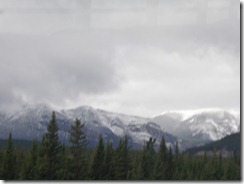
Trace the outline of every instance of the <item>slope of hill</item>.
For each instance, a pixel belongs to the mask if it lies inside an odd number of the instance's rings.
[[[95,109],[88,106],[82,106],[74,109],[57,110],[56,115],[59,128],[59,136],[61,141],[67,143],[69,142],[69,131],[70,125],[74,122],[75,118],[81,119],[81,122],[85,124],[85,131],[90,144],[91,145],[96,145],[100,134],[102,134],[105,140],[110,139],[114,145],[117,145],[120,138],[126,134],[128,137],[128,141],[136,148],[142,147],[145,142],[151,137],[156,138],[158,146],[163,135],[168,145],[174,147],[177,139],[178,139],[180,149],[184,150],[191,147],[220,139],[227,135],[240,131],[240,121],[233,115],[226,111],[204,111],[191,113],[183,112],[168,112],[154,118],[146,118],[122,114],[109,112],[99,109]],[[40,104],[36,105],[28,105],[17,111],[9,113],[0,112],[0,138],[7,139],[9,132],[11,131],[14,139],[32,140],[36,138],[41,141],[42,136],[45,132],[51,117],[52,108],[44,104]]]
[[[145,118],[114,113],[101,110],[86,106],[82,106],[77,108],[69,110],[64,110],[56,111],[56,116],[59,128],[59,136],[61,141],[68,143],[69,137],[69,131],[70,125],[74,122],[75,118],[81,119],[81,122],[85,124],[84,128],[90,145],[96,145],[100,134],[102,134],[105,141],[109,139],[116,145],[118,144],[119,140],[122,136],[127,135],[129,143],[135,148],[142,147],[145,141],[149,140],[150,136],[157,139],[156,145],[158,145],[163,135],[168,146],[174,147],[177,137],[163,131],[160,126],[149,120],[149,118]],[[8,133],[11,131],[14,139],[32,140],[36,138],[41,141],[42,136],[46,130],[47,125],[50,121],[52,110],[49,106],[41,104],[33,106],[26,106],[22,109],[16,112],[5,114],[2,117],[0,121],[0,138],[6,139],[8,137]],[[182,140],[179,140],[179,148],[183,150],[193,145]]]
[[[193,112],[184,111],[166,112],[159,116],[154,117],[152,121],[158,124],[166,130],[174,135],[182,139],[194,142],[199,145],[205,143],[218,140],[226,136],[240,131],[240,121],[237,116],[227,111],[222,110],[218,109],[210,110],[200,110]]]
[[[210,152],[214,151],[219,152],[226,152],[233,153],[234,151],[238,154],[240,154],[240,148],[241,144],[240,139],[241,137],[240,132],[238,133],[232,134],[225,137],[217,141],[212,142],[199,147],[197,147],[191,148],[186,150],[185,153],[187,153],[191,154],[196,155],[203,152]]]

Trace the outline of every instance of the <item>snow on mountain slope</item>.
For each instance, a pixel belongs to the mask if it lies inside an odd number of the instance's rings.
[[[212,141],[218,140],[226,136],[240,131],[240,119],[238,119],[238,113],[229,112],[224,110],[218,109],[199,109],[201,110],[189,111],[171,111],[163,113],[159,116],[153,117],[153,121],[157,123],[162,127],[163,127],[169,132],[183,139],[190,141],[202,143]]]
[[[85,125],[85,131],[88,139],[91,145],[96,145],[99,135],[102,134],[105,141],[109,139],[114,143],[114,145],[118,144],[119,140],[122,136],[127,135],[129,140],[134,147],[142,147],[145,142],[151,137],[156,138],[158,145],[163,135],[168,145],[174,146],[176,142],[177,138],[170,134],[165,132],[156,124],[149,120],[151,119],[109,112],[87,106],[82,106],[74,109],[55,111],[59,129],[59,136],[62,142],[68,142],[69,138],[69,132],[70,126],[76,118],[80,119]],[[11,131],[14,139],[15,138],[31,140],[35,138],[41,140],[42,136],[45,132],[51,117],[52,112],[52,108],[42,104],[32,106],[24,106],[21,110],[1,116],[0,123],[0,138],[7,138],[9,132]],[[190,144],[183,142],[179,145],[182,150],[190,146]]]
[[[166,112],[159,116],[152,118],[146,118],[122,114],[109,112],[99,109],[95,109],[88,106],[83,106],[73,109],[55,111],[59,128],[59,135],[61,140],[68,143],[70,126],[77,117],[85,124],[85,131],[88,139],[91,145],[96,145],[99,135],[102,134],[105,140],[111,140],[116,145],[122,136],[127,135],[134,147],[140,147],[151,137],[156,138],[158,145],[163,135],[168,146],[174,146],[178,136],[179,146],[183,150],[194,145],[220,139],[227,135],[240,131],[240,122],[238,118],[238,114],[234,115],[226,111],[220,110],[201,110],[188,112],[184,111],[172,111]],[[31,140],[34,138],[41,140],[42,136],[45,132],[51,117],[52,112],[52,108],[44,104],[39,104],[37,105],[25,106],[20,110],[10,113],[6,113],[0,112],[0,138],[7,138],[10,131],[12,132],[14,138]]]
[[[131,139],[134,144],[142,146],[150,137],[156,138],[158,146],[163,135],[166,141],[170,145],[175,145],[177,138],[163,131],[160,126],[152,122],[149,118],[145,118],[116,113],[110,112],[105,111],[100,109],[95,109],[91,107],[86,106],[82,106],[75,109],[67,110],[63,110],[61,111],[64,115],[70,119],[79,118],[84,124],[85,122],[85,127],[96,130],[100,127],[111,131],[115,136],[120,137],[127,135]],[[184,149],[190,145],[186,144],[183,140],[183,144],[179,146]],[[95,125],[91,122],[96,122],[96,125]],[[105,137],[108,137],[105,133]]]

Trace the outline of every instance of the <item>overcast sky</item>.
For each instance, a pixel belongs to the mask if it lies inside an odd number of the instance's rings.
[[[111,111],[142,116],[152,116],[167,110],[182,110],[204,108],[219,108],[239,110],[240,98],[240,1],[234,0],[89,0],[0,0],[0,109],[11,109],[23,104],[47,103],[56,107],[65,108],[72,108],[82,105],[87,105]]]

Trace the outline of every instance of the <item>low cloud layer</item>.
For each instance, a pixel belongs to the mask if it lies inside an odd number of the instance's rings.
[[[230,0],[218,1],[199,0],[169,1],[105,1],[101,2],[97,0],[83,1],[69,0],[41,1],[27,0],[20,3],[16,0],[9,1],[3,0],[0,5],[0,53],[1,57],[0,68],[0,109],[12,108],[27,103],[47,103],[56,107],[69,108],[81,105],[90,105],[108,110],[144,116],[151,116],[166,110],[203,108],[214,107],[240,110],[240,51],[239,2]]]

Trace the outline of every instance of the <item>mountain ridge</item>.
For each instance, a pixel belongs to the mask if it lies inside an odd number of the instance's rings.
[[[145,141],[147,141],[151,136],[157,139],[156,145],[158,145],[163,135],[168,146],[174,146],[178,139],[179,145],[181,150],[197,145],[212,141],[208,136],[206,140],[199,136],[199,142],[194,142],[186,136],[181,136],[181,132],[175,132],[171,129],[176,129],[185,130],[182,127],[181,115],[174,113],[165,113],[162,117],[166,118],[168,126],[162,126],[162,122],[159,122],[161,116],[152,118],[146,118],[132,115],[128,115],[121,113],[117,113],[94,108],[90,106],[80,106],[76,108],[55,110],[59,127],[59,135],[63,141],[67,142],[69,135],[69,129],[71,124],[77,118],[81,119],[81,122],[85,124],[85,130],[90,142],[95,145],[99,134],[103,134],[105,139],[111,139],[116,145],[122,136],[127,135],[134,147],[142,147]],[[12,131],[14,136],[21,139],[26,139],[41,138],[46,129],[48,123],[49,123],[53,109],[51,106],[44,104],[37,104],[33,105],[27,105],[17,111],[6,113],[0,112],[0,138],[7,138],[7,132]],[[219,130],[225,131],[220,123],[218,130],[216,132],[212,132],[213,135],[218,135],[217,140],[229,133],[234,133],[232,129],[236,124],[234,121],[233,127],[227,127],[230,131],[223,132],[218,136]],[[186,123],[191,124],[189,117],[186,122],[182,121],[184,126]],[[199,125],[198,120],[193,125]],[[230,121],[234,120],[232,115],[231,117]],[[197,133],[198,129],[193,131]],[[236,132],[239,129],[235,129]],[[207,122],[203,122],[203,124]]]
[[[174,135],[176,135],[180,138],[190,141],[207,143],[207,142],[219,140],[227,135],[240,131],[240,121],[238,117],[225,110],[217,110],[212,111],[199,111],[196,113],[182,119],[183,115],[178,112],[171,112],[165,113],[159,116],[154,117],[152,120],[168,131]]]
[[[91,107],[80,107],[69,110],[63,110],[55,111],[58,125],[59,127],[59,136],[61,140],[67,143],[69,138],[69,130],[70,126],[74,121],[77,118],[81,119],[81,122],[85,124],[84,129],[90,143],[96,145],[99,135],[102,134],[105,140],[111,140],[114,145],[118,144],[120,138],[127,135],[129,140],[134,147],[142,147],[145,141],[146,141],[151,137],[157,138],[157,146],[163,135],[164,136],[169,146],[174,146],[177,140],[177,137],[162,131],[160,127],[146,118],[132,116],[97,110]],[[32,106],[27,106],[21,110],[6,114],[2,118],[0,122],[0,138],[5,138],[8,136],[8,132],[12,131],[13,138],[24,139],[30,140],[34,138],[41,139],[51,118],[52,109],[48,106],[42,105],[36,105]],[[182,141],[182,144],[189,144]],[[185,149],[184,145],[181,149]]]

